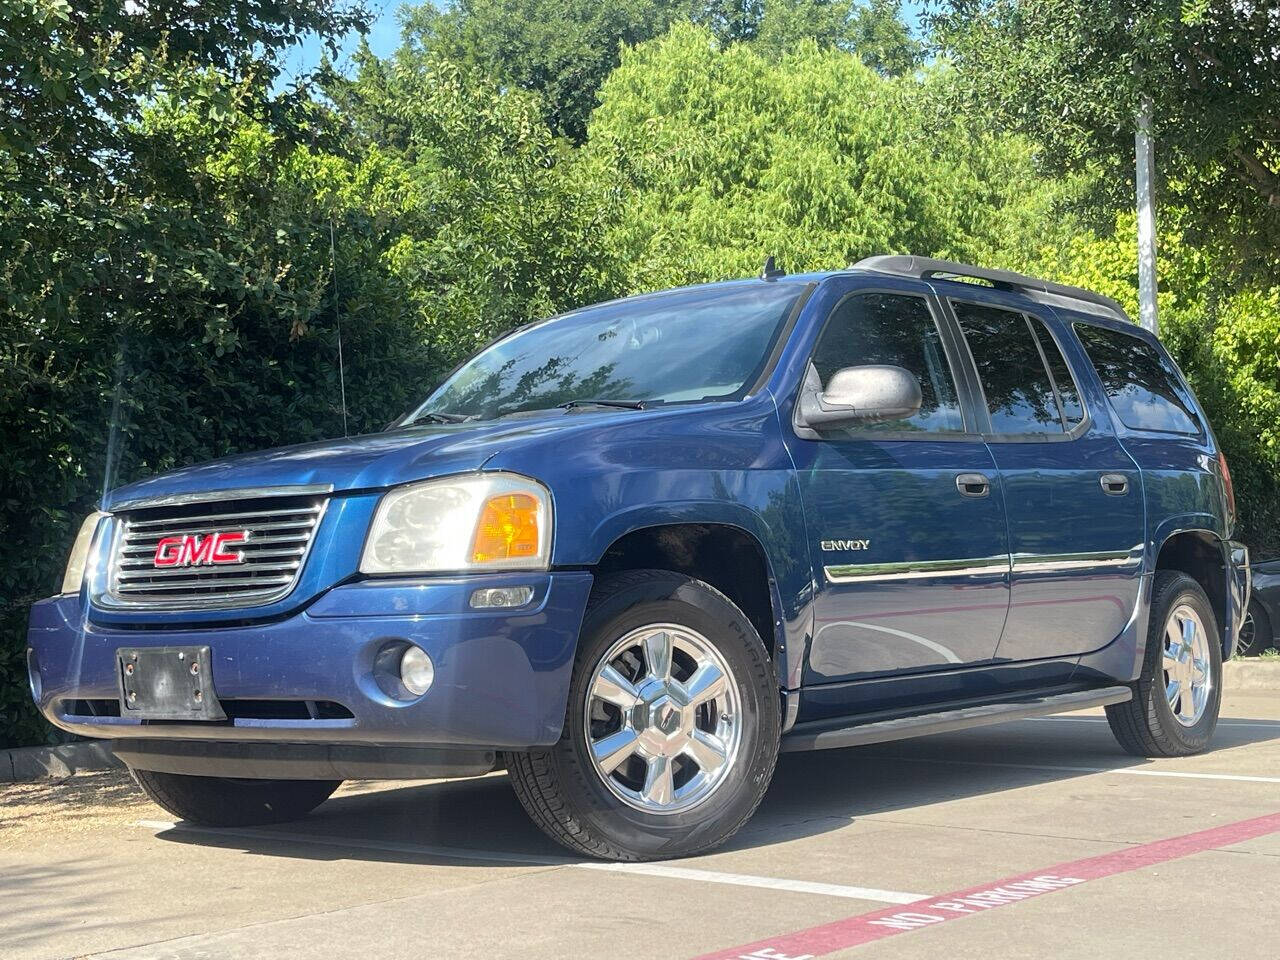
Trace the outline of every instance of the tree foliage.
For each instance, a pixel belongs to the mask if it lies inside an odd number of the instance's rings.
[[[1083,5],[1072,0],[935,0],[932,24],[936,43],[954,65],[958,91],[975,121],[985,117],[1022,131],[1043,148],[1045,161],[1056,171],[1091,166],[1101,172],[1100,184],[1122,187],[1131,182],[1135,117],[1142,97],[1152,100],[1158,163],[1165,197],[1195,217],[1187,226],[1191,240],[1225,246],[1229,234],[1235,263],[1247,273],[1275,271],[1280,230],[1280,154],[1276,146],[1280,123],[1275,109],[1280,97],[1280,11],[1274,3],[1239,3],[1232,0],[1103,0]]]
[[[407,13],[405,46],[386,61],[360,50],[350,77],[328,69],[290,83],[281,66],[291,44],[315,32],[336,52],[336,36],[363,28],[364,10],[337,0],[138,0],[0,0],[0,408],[6,451],[0,470],[0,746],[48,735],[29,704],[23,659],[26,607],[54,590],[75,525],[110,483],[242,450],[376,429],[411,403],[476,344],[522,321],[624,293],[757,272],[770,252],[789,270],[843,266],[868,254],[911,251],[1025,269],[1099,289],[1133,306],[1132,217],[1119,219],[1096,184],[1123,184],[1135,96],[1155,96],[1167,203],[1162,209],[1161,305],[1166,339],[1194,383],[1232,460],[1248,542],[1280,549],[1280,290],[1273,271],[1273,59],[1247,53],[1277,47],[1273,12],[1209,1],[1069,7],[1057,0],[948,0],[937,24],[953,63],[925,64],[897,0],[468,0]],[[1090,201],[1089,230],[1062,210]],[[346,363],[346,410],[340,401],[339,335]]]
[[[630,191],[612,235],[633,290],[758,273],[765,254],[775,254],[788,270],[841,267],[872,253],[908,252],[982,260],[1006,243],[1006,235],[1048,197],[1031,168],[1028,150],[1016,141],[970,134],[962,124],[939,118],[930,107],[930,80],[883,77],[849,54],[808,42],[775,59],[741,43],[722,48],[705,29],[685,25],[627,54],[601,90],[601,103],[592,120],[588,150],[614,161]]]
[[[898,76],[910,73],[923,64],[924,46],[913,34],[904,20],[901,0],[871,0],[861,3],[850,0],[772,0],[765,7],[754,45],[758,51],[780,54],[807,40],[811,40],[821,47],[837,48],[854,53],[868,66],[885,75]]]
[[[360,15],[329,2],[214,2],[195,6],[175,0],[128,4],[94,0],[73,5],[60,0],[0,0],[0,257],[0,420],[5,426],[6,455],[0,466],[0,530],[7,551],[0,565],[0,742],[37,730],[25,690],[22,633],[28,602],[51,591],[77,519],[101,487],[119,349],[129,343],[152,349],[151,326],[185,325],[177,342],[183,352],[226,352],[219,325],[244,302],[281,302],[276,275],[230,251],[241,240],[200,228],[210,181],[203,148],[193,159],[148,126],[144,116],[167,100],[212,127],[220,127],[231,109],[241,109],[268,127],[284,126],[302,110],[301,95],[263,96],[279,73],[278,52],[306,31],[341,32],[360,24]],[[252,216],[257,190],[250,185],[229,213],[235,222]],[[209,449],[192,442],[174,444],[167,457],[190,458]],[[142,367],[134,369],[131,385],[144,392],[155,379]],[[199,383],[192,377],[173,386],[175,405]],[[283,259],[295,256],[274,234],[269,249]],[[172,423],[171,431],[199,431],[199,420]],[[227,426],[237,444],[252,435]],[[231,374],[220,364],[214,375],[226,381]]]
[[[1272,283],[1241,284],[1221,263],[1231,251],[1189,244],[1173,217],[1162,237],[1158,302],[1162,340],[1174,355],[1193,386],[1228,457],[1240,509],[1240,535],[1260,557],[1280,553],[1280,287]],[[1123,305],[1130,316],[1137,316],[1137,267],[1134,247],[1135,217],[1129,213],[1119,215],[1110,233],[1077,230],[1060,244],[1036,244],[1026,250],[1020,268],[1109,295]]]
[[[333,90],[353,110],[341,118],[320,102],[262,85],[271,65],[238,79],[230,53],[195,69],[146,67],[165,81],[132,88],[136,99],[115,118],[85,107],[105,146],[87,162],[73,138],[48,137],[32,153],[5,152],[0,200],[0,419],[5,423],[6,456],[0,466],[0,520],[6,545],[0,584],[0,742],[31,738],[40,729],[26,694],[23,633],[29,603],[53,591],[76,525],[108,484],[228,453],[338,435],[344,428],[337,361],[338,329],[344,339],[349,430],[376,430],[422,394],[471,345],[514,323],[614,292],[591,246],[601,214],[591,203],[602,194],[570,179],[575,166],[543,124],[537,101],[464,76],[449,64],[382,65],[368,58],[358,79]],[[372,113],[398,136],[383,139]]]
[[[616,64],[620,45],[635,45],[663,33],[675,21],[708,14],[707,5],[693,0],[620,0],[603,4],[596,0],[458,0],[442,11],[427,3],[405,11],[405,35],[410,44],[423,53],[448,59],[463,66],[540,95],[545,103],[546,121],[552,130],[580,143],[600,85]]]
[[[888,73],[905,73],[920,64],[921,46],[902,22],[899,0],[793,0],[595,0],[455,0],[445,10],[427,4],[407,9],[404,15],[405,36],[412,49],[449,60],[524,90],[536,92],[543,100],[550,129],[576,143],[583,141],[599,88],[618,63],[621,50],[661,36],[674,24],[693,23],[708,29],[721,45],[751,41],[776,55],[804,40],[855,50],[873,67]]]

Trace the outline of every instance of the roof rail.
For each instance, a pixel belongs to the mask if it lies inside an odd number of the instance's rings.
[[[1079,310],[1082,304],[1092,312],[1103,312],[1125,320],[1129,319],[1121,305],[1109,297],[1078,287],[1060,284],[1004,270],[980,267],[958,262],[907,255],[882,255],[865,258],[854,264],[852,268],[926,279],[971,278],[987,281],[998,289],[1018,292],[1039,301]]]

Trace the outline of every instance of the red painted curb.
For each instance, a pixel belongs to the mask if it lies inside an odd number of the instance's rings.
[[[913,903],[906,909],[893,907],[703,955],[695,960],[805,960],[1025,900],[1094,880],[1150,866],[1280,831],[1280,812],[1181,836],[1129,847],[1106,854],[1062,864]]]

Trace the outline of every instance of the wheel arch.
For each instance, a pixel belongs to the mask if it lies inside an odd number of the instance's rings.
[[[1201,527],[1172,531],[1162,540],[1156,553],[1155,570],[1177,570],[1190,576],[1204,589],[1218,623],[1219,637],[1225,659],[1230,653],[1232,645],[1232,612],[1228,579],[1227,544],[1213,531]]]
[[[785,650],[785,633],[778,584],[770,558],[761,539],[755,532],[737,523],[722,521],[670,521],[632,528],[614,538],[603,550],[593,567],[598,576],[634,569],[660,569],[673,571],[703,581],[721,592],[740,608],[759,633],[773,662],[780,681]]]

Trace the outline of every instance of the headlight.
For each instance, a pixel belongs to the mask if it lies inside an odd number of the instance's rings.
[[[100,522],[109,515],[96,510],[83,521],[73,545],[65,569],[61,590],[62,595],[78,593],[84,580],[86,567],[96,532]]]
[[[547,569],[550,560],[551,506],[549,491],[536,481],[513,474],[496,472],[459,476],[410,485],[385,494],[376,512],[360,564],[360,571],[368,574],[517,569],[524,570]]]

